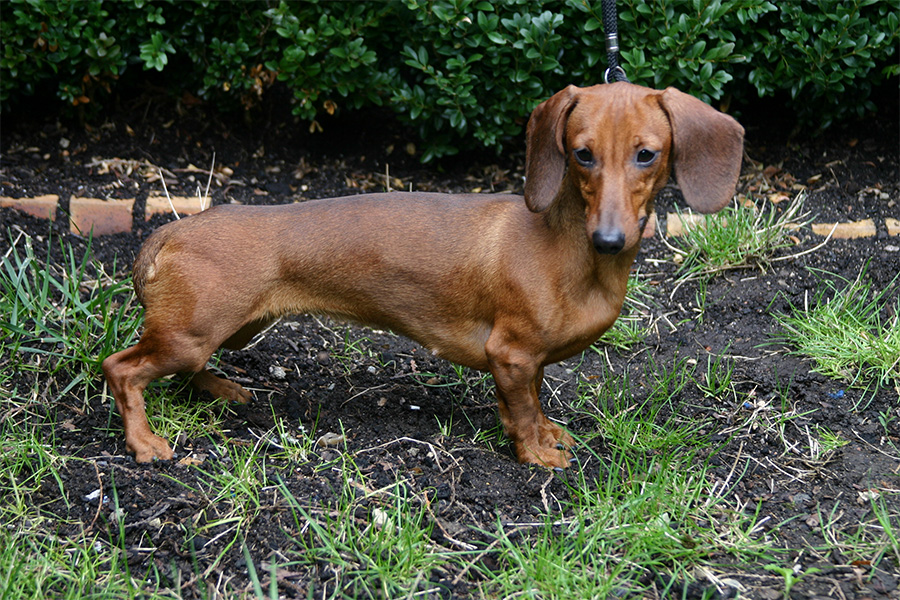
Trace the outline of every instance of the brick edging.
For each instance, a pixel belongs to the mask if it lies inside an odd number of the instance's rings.
[[[105,199],[71,196],[69,202],[69,230],[77,234],[86,234],[92,230],[95,236],[130,232],[133,228],[135,199]],[[171,200],[164,195],[152,191],[147,198],[143,218],[148,221],[154,214],[171,213],[173,206],[178,215],[190,215],[201,211],[204,207],[202,198],[173,196]],[[48,218],[55,221],[59,198],[56,194],[28,198],[12,198],[0,196],[0,207],[9,207],[38,218]]]
[[[830,223],[813,223],[809,226],[813,234],[824,238],[830,234],[833,239],[845,239],[868,238],[876,236],[879,231],[874,219],[864,219],[857,221]],[[690,213],[666,213],[666,235],[676,237],[683,235],[687,227],[702,226],[705,221],[705,215]],[[900,236],[900,220],[886,216],[884,223],[888,236]]]
[[[128,232],[132,230],[135,199],[113,199],[109,200],[71,196],[69,203],[69,228],[74,233],[85,234],[93,229],[94,236]],[[149,220],[153,215],[171,212],[173,206],[179,215],[195,214],[203,209],[202,198],[173,196],[170,205],[169,198],[157,192],[151,192],[146,201],[145,220]],[[846,239],[875,237],[878,229],[873,218],[857,221],[837,223],[815,223],[811,225],[812,233],[825,237],[833,230],[832,238]],[[43,195],[34,197],[18,198],[0,197],[0,207],[10,207],[35,217],[55,220],[59,199],[58,195]],[[703,222],[704,215],[667,213],[665,223],[666,235],[674,237],[682,235],[684,231],[684,224],[693,225]],[[884,226],[889,236],[900,236],[900,219],[886,216]],[[651,237],[659,224],[655,214],[645,231],[645,237]]]

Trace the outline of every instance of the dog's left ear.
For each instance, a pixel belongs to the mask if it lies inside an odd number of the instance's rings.
[[[660,93],[660,102],[669,117],[673,133],[673,159],[675,173],[685,199],[692,208],[703,213],[715,212],[725,206],[734,195],[742,163],[744,129],[731,117],[714,109],[698,99],[670,87]]]
[[[576,104],[580,88],[570,85],[537,106],[533,111],[528,121],[526,137],[526,153],[524,198],[527,206],[532,212],[540,212],[548,208],[558,193],[566,169],[564,135],[568,118]]]

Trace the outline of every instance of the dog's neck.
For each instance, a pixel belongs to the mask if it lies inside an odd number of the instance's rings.
[[[566,247],[566,260],[556,268],[568,273],[569,278],[583,282],[579,285],[574,285],[571,289],[580,289],[590,294],[599,286],[612,300],[626,280],[639,249],[639,244],[614,255],[606,255],[598,253],[587,233],[586,208],[584,201],[574,182],[567,176],[564,180],[556,197],[550,207],[542,214],[544,223],[551,233],[551,238]]]

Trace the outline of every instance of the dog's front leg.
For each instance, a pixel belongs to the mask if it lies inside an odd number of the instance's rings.
[[[500,418],[506,433],[513,442],[519,462],[534,463],[549,467],[567,468],[573,455],[565,448],[574,446],[574,440],[563,428],[549,420],[544,414],[540,406],[539,395],[543,378],[543,365],[530,353],[503,345],[492,348],[490,342],[486,349],[490,365],[490,369],[495,381]]]

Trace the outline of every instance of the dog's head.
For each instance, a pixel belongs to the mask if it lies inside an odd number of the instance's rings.
[[[743,128],[731,117],[719,112],[697,99],[672,88],[660,91],[625,83],[613,83],[584,88],[569,86],[535,108],[528,123],[527,134],[525,201],[531,211],[540,212],[549,208],[560,193],[577,193],[584,201],[587,233],[597,251],[604,254],[614,254],[637,245],[653,206],[653,199],[667,181],[673,167],[685,199],[692,208],[703,213],[718,211],[732,198],[740,171],[743,143]]]

